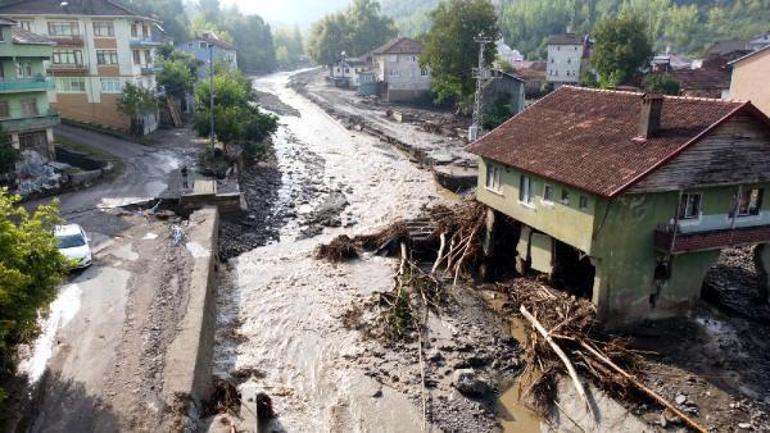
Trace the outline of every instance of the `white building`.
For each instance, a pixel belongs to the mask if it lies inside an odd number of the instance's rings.
[[[56,43],[51,59],[46,66],[48,74],[54,78],[56,90],[49,93],[50,105],[58,110],[62,118],[128,131],[131,126],[131,120],[117,109],[117,101],[126,82],[154,91],[157,87],[155,74],[158,70],[154,62],[156,49],[161,43],[155,39],[155,20],[138,14],[110,0],[72,0],[65,2],[54,0],[29,0],[0,6],[0,17],[15,20],[21,28],[47,37]],[[138,126],[145,134],[157,128],[158,113],[150,113],[138,119]]]
[[[563,84],[576,84],[580,81],[581,63],[585,53],[585,37],[575,34],[551,35],[547,42],[547,59],[546,78],[547,82],[552,83],[557,87]]]
[[[385,99],[390,102],[417,100],[429,96],[432,84],[430,71],[419,64],[419,57],[423,49],[423,45],[413,39],[403,37],[399,37],[372,51],[377,81],[384,83],[384,89]]]

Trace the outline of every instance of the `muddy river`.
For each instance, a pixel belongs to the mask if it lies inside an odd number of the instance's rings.
[[[280,230],[280,240],[246,253],[230,261],[228,277],[220,289],[217,345],[215,349],[215,375],[234,374],[244,380],[240,387],[246,406],[242,412],[244,426],[253,425],[253,402],[246,401],[262,390],[271,395],[279,418],[272,429],[301,433],[332,432],[393,432],[406,433],[423,431],[421,409],[413,397],[384,386],[367,375],[353,360],[359,352],[375,349],[372,343],[362,341],[357,332],[343,327],[339,317],[350,304],[375,292],[391,289],[395,261],[373,255],[350,263],[334,265],[312,259],[313,249],[339,234],[369,233],[399,218],[415,216],[422,207],[452,199],[436,185],[430,172],[419,169],[398,151],[365,134],[347,130],[313,104],[286,87],[289,73],[279,73],[254,80],[257,90],[274,94],[299,112],[301,116],[282,115],[275,145],[283,182],[275,209],[293,216]],[[339,215],[339,228],[326,228],[318,235],[308,234],[301,222],[331,203],[347,203]],[[513,420],[508,417],[506,431],[523,431],[511,429]],[[509,405],[513,395],[505,392],[503,399]],[[404,365],[403,369],[417,369],[415,365]],[[427,426],[429,431],[440,432],[439,428]],[[308,185],[314,193],[307,196]]]

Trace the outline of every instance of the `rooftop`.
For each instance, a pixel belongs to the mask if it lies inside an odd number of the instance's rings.
[[[746,55],[729,62],[730,65],[733,65],[739,62],[750,58],[754,58],[757,55],[770,53],[770,45],[764,47],[754,51]]]
[[[132,16],[137,17],[141,15],[131,10],[117,2],[112,0],[69,0],[65,2],[58,0],[17,0],[5,5],[0,6],[0,14],[7,15],[23,15],[44,14],[67,15],[126,16]]]
[[[208,34],[204,34],[191,39],[191,41],[201,41],[222,49],[235,51],[235,47],[228,42]]]
[[[471,153],[608,198],[615,197],[699,139],[704,134],[740,110],[747,110],[769,121],[749,103],[713,99],[665,96],[662,103],[661,129],[654,136],[644,140],[635,139],[639,134],[642,93],[601,90],[562,86],[469,146]]]
[[[393,39],[375,50],[371,53],[375,55],[390,54],[420,54],[423,49],[423,45],[417,41],[413,39],[405,37],[400,37]]]
[[[682,90],[688,90],[693,89],[706,90],[711,89],[718,90],[730,88],[731,72],[725,68],[703,67],[698,69],[676,69],[670,72],[670,73],[679,83]]]
[[[13,40],[15,44],[28,45],[54,45],[57,43],[46,37],[29,31],[21,28],[17,27],[13,29]]]
[[[572,33],[567,33],[565,34],[558,34],[550,36],[547,41],[547,45],[582,45],[584,41],[584,36]]]

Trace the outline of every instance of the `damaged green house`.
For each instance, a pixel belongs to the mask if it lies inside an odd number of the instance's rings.
[[[521,271],[529,268],[552,275],[552,279],[593,300],[606,327],[616,327],[646,319],[658,319],[687,313],[700,296],[703,278],[724,247],[770,243],[770,197],[764,197],[770,185],[770,120],[750,103],[578,88],[563,86],[469,146],[469,150],[480,157],[477,199],[496,211],[512,218],[518,225],[517,264]],[[761,252],[763,265],[770,270],[770,247]]]

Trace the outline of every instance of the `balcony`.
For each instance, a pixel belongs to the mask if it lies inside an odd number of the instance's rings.
[[[770,241],[770,225],[758,225],[758,226],[684,233],[671,231],[668,227],[660,227],[654,231],[654,246],[657,251],[673,255],[694,252],[714,250],[730,247],[760,243]]]
[[[49,39],[56,42],[57,46],[64,47],[80,47],[84,46],[84,39],[80,36],[50,36],[49,34]]]
[[[53,73],[59,75],[73,74],[74,75],[87,73],[89,70],[89,66],[84,64],[55,64],[51,63],[48,67],[49,73]]]
[[[24,79],[0,81],[0,93],[34,92],[39,91],[46,91],[55,89],[54,83],[45,77],[40,76],[32,79]]]
[[[159,41],[155,40],[151,37],[145,37],[140,36],[136,37],[131,37],[130,42],[130,46],[133,48],[151,48],[160,46],[163,44]]]
[[[144,65],[140,67],[141,71],[141,75],[152,75],[158,73],[163,70],[161,65]]]
[[[54,110],[50,109],[44,114],[21,118],[0,119],[0,124],[5,131],[10,132],[21,132],[31,130],[37,130],[57,126],[60,122],[59,114]]]

